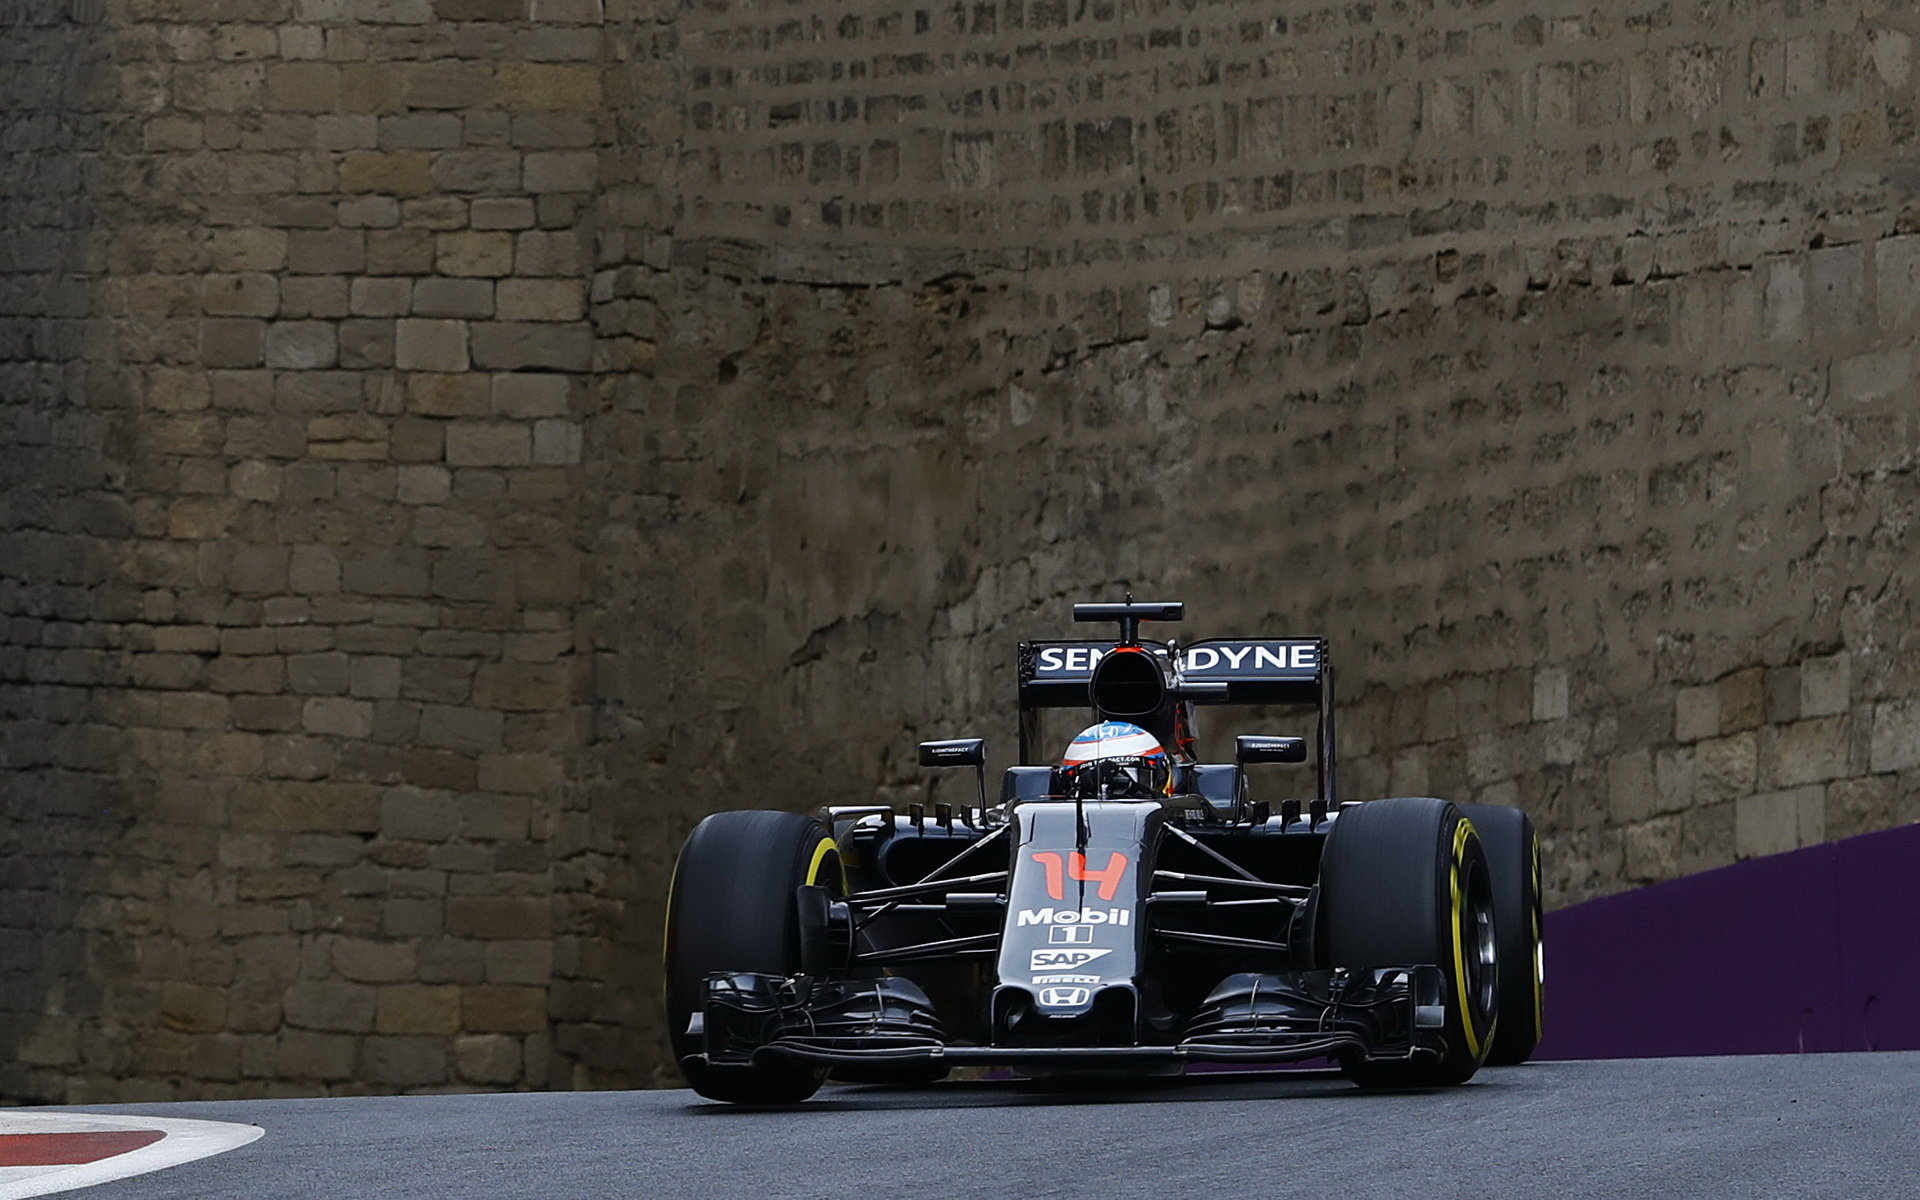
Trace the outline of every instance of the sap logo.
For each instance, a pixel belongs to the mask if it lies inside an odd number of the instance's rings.
[[[1033,980],[1034,985],[1085,984],[1098,984],[1103,982],[1103,976],[1096,975],[1063,973],[1057,974],[1034,975]]]
[[[1106,653],[1104,647],[1081,646],[1061,647],[1056,646],[1043,648],[1038,655],[1037,668],[1039,672],[1090,672]]]
[[[1048,907],[1034,910],[1021,910],[1016,917],[1017,926],[1022,927],[1041,925],[1103,925],[1130,926],[1132,911],[1120,908],[1098,909],[1059,909]]]
[[[1082,945],[1092,944],[1094,931],[1090,926],[1055,926],[1048,929],[1048,944]]]
[[[1040,1005],[1044,1007],[1059,1007],[1082,1006],[1088,1003],[1091,993],[1089,988],[1052,986],[1039,989],[1038,997]]]
[[[1317,670],[1319,665],[1317,644],[1301,643],[1276,646],[1252,645],[1233,646],[1227,645],[1193,647],[1185,653],[1182,660],[1183,670],[1198,673],[1220,670]]]
[[[1103,949],[1037,949],[1030,952],[1029,972],[1053,970],[1072,970],[1083,967],[1113,951]]]

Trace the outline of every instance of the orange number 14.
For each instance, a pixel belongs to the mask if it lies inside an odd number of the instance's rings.
[[[1105,868],[1097,871],[1088,871],[1084,854],[1075,851],[1066,857],[1063,870],[1063,858],[1058,852],[1034,852],[1032,858],[1045,868],[1048,894],[1054,900],[1065,900],[1065,879],[1099,882],[1098,896],[1103,901],[1113,900],[1128,864],[1127,856],[1118,850],[1112,853]]]

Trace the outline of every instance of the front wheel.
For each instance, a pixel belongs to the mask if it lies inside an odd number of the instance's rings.
[[[672,1048],[691,1088],[709,1099],[752,1104],[798,1103],[815,1093],[825,1079],[826,1069],[795,1063],[716,1066],[688,1058],[704,1048],[688,1031],[689,1019],[702,1008],[706,977],[721,971],[789,976],[801,970],[800,925],[795,890],[802,885],[825,885],[835,894],[843,890],[837,845],[817,820],[789,812],[735,811],[711,815],[694,828],[677,861],[668,902],[665,957],[666,1009]]]
[[[1498,965],[1492,885],[1485,854],[1472,823],[1451,803],[1433,798],[1395,798],[1372,801],[1342,811],[1330,832],[1322,857],[1318,914],[1325,962],[1351,970],[1430,964],[1439,966],[1444,979],[1443,1053],[1439,1059],[1375,1062],[1355,1058],[1342,1063],[1343,1074],[1362,1087],[1423,1087],[1458,1084],[1470,1079],[1485,1059],[1494,1036],[1497,1011]]]
[[[1498,1067],[1522,1064],[1530,1058],[1543,1033],[1543,918],[1539,840],[1526,814],[1518,809],[1495,805],[1460,805],[1479,834],[1491,869],[1499,959],[1501,966],[1498,1003],[1499,1021],[1485,1065]]]

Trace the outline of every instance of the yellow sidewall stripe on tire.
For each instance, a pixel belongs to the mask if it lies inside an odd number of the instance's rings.
[[[1463,818],[1455,827],[1450,866],[1450,882],[1454,972],[1462,1026],[1472,1058],[1477,1062],[1483,1057],[1482,1044],[1476,1029],[1475,1012],[1469,1000],[1462,927],[1461,869],[1466,841],[1476,834],[1471,822]]]
[[[1532,961],[1527,965],[1532,979],[1534,1032],[1536,1042],[1544,1035],[1544,1026],[1541,911],[1541,864],[1539,846],[1537,838],[1532,843],[1533,903],[1530,907],[1529,917],[1532,925],[1533,948]]]
[[[837,850],[837,843],[830,837],[823,837],[815,848],[805,875],[805,883],[810,886],[817,884],[821,865],[829,854]],[[844,886],[844,875],[842,881]]]

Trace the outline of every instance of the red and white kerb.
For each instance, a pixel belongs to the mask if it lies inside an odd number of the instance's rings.
[[[156,1171],[235,1149],[261,1137],[265,1131],[257,1126],[222,1122],[84,1113],[0,1110],[0,1200],[18,1200],[62,1192]]]

